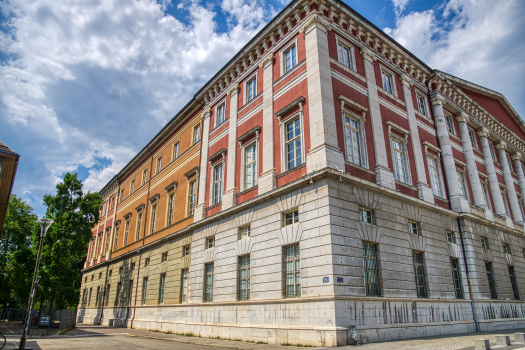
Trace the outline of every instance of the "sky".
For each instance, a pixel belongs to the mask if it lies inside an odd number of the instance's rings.
[[[46,213],[41,199],[45,193],[53,193],[66,172],[76,172],[84,182],[86,190],[98,191],[133,158],[146,144],[233,55],[289,2],[281,0],[217,0],[211,1],[179,0],[2,0],[0,7],[0,140],[21,155],[13,192],[33,207],[40,217]],[[343,0],[351,7],[394,38],[431,67],[447,72],[504,94],[519,114],[525,118],[525,20],[525,0],[449,0],[435,1],[413,0]]]

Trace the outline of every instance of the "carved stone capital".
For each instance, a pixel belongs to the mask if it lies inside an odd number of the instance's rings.
[[[488,129],[483,127],[477,130],[479,138],[480,137],[488,137],[489,133]]]
[[[507,146],[505,142],[501,140],[497,143],[496,144],[496,148],[499,149],[506,149]]]
[[[373,62],[377,60],[377,58],[374,52],[367,47],[363,47],[360,52],[364,59],[365,59],[373,63]]]
[[[263,68],[264,67],[269,64],[273,64],[273,61],[274,57],[273,53],[270,53],[270,54],[263,58],[259,64],[259,67]]]
[[[463,122],[467,123],[469,121],[469,117],[466,113],[462,112],[460,112],[456,114],[456,118],[458,122]]]
[[[227,93],[228,95],[232,95],[238,92],[239,86],[238,82],[237,84],[236,82],[228,91]]]
[[[521,161],[522,157],[523,156],[519,153],[518,152],[514,153],[511,157],[513,160],[517,160]]]
[[[305,33],[306,31],[309,27],[314,25],[325,33],[326,33],[332,29],[330,23],[323,18],[323,17],[316,13],[314,13],[302,26],[300,29],[299,33]]]
[[[413,85],[413,81],[411,76],[405,73],[402,73],[400,77],[402,84],[409,88]]]
[[[211,109],[212,108],[208,107],[203,111],[203,117],[204,119],[210,117],[211,113]]]
[[[432,97],[431,101],[432,105],[443,105],[444,103],[444,99],[443,97],[439,95],[436,95]]]

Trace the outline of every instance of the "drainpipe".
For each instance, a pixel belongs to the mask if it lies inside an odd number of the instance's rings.
[[[461,225],[461,221],[458,215],[457,221],[464,262],[467,281],[469,291],[469,295],[471,302],[471,306],[473,314],[473,319],[475,323],[476,327],[476,332],[480,332],[479,322],[476,315],[475,302],[473,296],[467,260],[466,258],[465,247]],[[427,81],[428,92],[427,93],[429,102],[431,98],[430,94],[431,86],[430,82],[437,73],[435,69],[431,76]],[[444,181],[444,186],[447,198],[450,198],[448,186],[447,181]],[[440,157],[441,168],[444,169],[443,159]],[[435,118],[432,110],[431,113],[434,122],[435,124]],[[439,142],[436,134],[436,139],[439,145]],[[450,206],[450,200],[449,203],[449,209],[451,209]]]

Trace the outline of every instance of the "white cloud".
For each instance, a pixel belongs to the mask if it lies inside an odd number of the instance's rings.
[[[521,81],[525,74],[525,40],[523,36],[525,32],[525,2],[518,0],[506,0],[495,2],[488,0],[450,0],[436,13],[431,10],[410,13],[397,19],[395,28],[385,28],[387,33],[433,68],[438,69],[504,94],[521,116],[525,118],[525,102],[522,98],[525,94],[525,86]]]
[[[409,2],[409,0],[392,0],[392,1],[396,15],[400,15],[405,9]]]

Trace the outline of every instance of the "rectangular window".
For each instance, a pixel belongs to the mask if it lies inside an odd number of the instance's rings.
[[[213,235],[212,237],[208,237],[206,240],[206,245],[205,249],[210,249],[215,247],[215,238]]]
[[[248,102],[252,100],[257,94],[257,77],[254,77],[253,79],[249,81],[246,85],[246,102]]]
[[[257,184],[257,145],[258,144],[254,143],[246,148],[245,149],[245,176],[244,182],[245,180],[245,189],[249,189]]]
[[[133,292],[133,279],[130,279],[129,282],[128,287],[127,298],[126,303],[127,301],[127,305],[130,305],[131,303]]]
[[[222,199],[223,176],[223,163],[222,163],[218,165],[216,165],[213,169],[213,204],[221,203]]]
[[[295,45],[290,48],[284,53],[285,63],[285,73],[289,71],[294,67],[297,65],[297,50]]]
[[[446,233],[447,242],[451,243],[455,243],[457,242],[456,239],[454,232],[448,231]]]
[[[173,223],[174,205],[174,193],[170,193],[168,197],[168,217],[167,224],[168,226],[172,224]]]
[[[238,239],[240,240],[245,239],[250,237],[250,226],[244,226],[246,227],[241,227],[239,230],[239,235]]]
[[[460,193],[462,197],[468,200],[467,191],[468,191],[466,185],[464,174],[463,172],[459,172],[458,170],[457,174],[459,186]]]
[[[102,216],[101,214],[102,217],[105,216],[106,210],[106,204],[104,204],[102,208]]]
[[[205,280],[204,293],[205,291],[204,300],[206,302],[212,302],[213,300],[213,289],[214,267],[214,263],[210,263],[205,265]]]
[[[384,90],[391,94],[394,94],[393,82],[393,78],[392,75],[382,70],[381,72],[383,87]]]
[[[180,146],[179,142],[178,142],[174,144],[173,155],[173,160],[177,159],[179,156],[179,150]]]
[[[359,208],[359,218],[360,222],[364,222],[367,223],[372,224],[372,211],[368,209],[363,208]]]
[[[217,117],[216,124],[217,126],[221,124],[225,121],[226,117],[225,116],[225,104],[223,104],[218,107],[217,108],[217,114],[216,119]]]
[[[299,244],[295,244],[290,246],[284,247],[284,269],[285,277],[284,275],[285,285],[285,297],[301,297],[300,265],[300,253]]]
[[[501,191],[503,202],[507,216],[510,217],[510,212],[507,199],[507,195],[506,190],[502,189],[501,190]]]
[[[346,46],[341,44],[338,42],[337,46],[338,50],[338,59],[340,63],[347,67],[353,70],[352,53],[351,49]]]
[[[107,229],[105,237],[105,241],[104,254],[108,252],[109,246],[110,235],[110,231],[108,230]]]
[[[300,118],[297,118],[286,124],[285,128],[286,138],[286,152],[287,170],[292,169],[302,164],[302,152],[301,129],[301,125]]]
[[[505,152],[508,164],[509,164],[509,169],[510,167],[511,172],[515,172],[514,169],[511,158],[509,154]]]
[[[98,306],[100,302],[100,286],[98,286],[96,291],[96,295],[95,306]]]
[[[422,95],[417,93],[416,96],[418,108],[418,111],[422,114],[426,116],[428,116],[426,98]]]
[[[138,241],[140,238],[140,234],[142,219],[142,212],[138,214],[137,219],[137,224],[136,237],[135,241]]]
[[[167,262],[168,260],[168,254],[169,253],[166,252],[162,253],[161,260],[161,262]]]
[[[159,289],[159,304],[164,304],[165,285],[166,279],[166,274],[161,274],[160,278]]]
[[[194,143],[196,143],[200,141],[200,124],[194,127]]]
[[[454,135],[456,135],[455,128],[453,121],[453,117],[451,115],[447,114],[445,114],[445,119],[447,127],[448,132]]]
[[[157,206],[156,204],[152,206],[151,223],[150,234],[153,234],[155,231],[155,227],[157,212]]]
[[[450,262],[451,260],[451,265],[453,281],[456,299],[462,299],[464,298],[462,289],[460,272],[459,265],[459,260],[451,257]]]
[[[122,287],[122,283],[118,281],[117,286],[115,300],[115,305],[119,305],[121,291]]]
[[[122,189],[120,193],[120,201],[122,202],[124,199],[124,189]]]
[[[130,190],[130,195],[134,192],[134,188],[135,180],[133,180],[131,181]]]
[[[182,271],[182,275],[181,294],[181,301],[182,303],[186,303],[187,302],[188,290],[188,284],[189,274],[188,269],[183,269]]]
[[[345,116],[345,123],[346,145],[347,149],[348,161],[357,165],[361,166],[362,162],[361,149],[362,149],[361,144],[360,121],[358,119]]]
[[[149,170],[145,169],[143,172],[142,183],[142,185],[146,184],[147,180],[147,171]]]
[[[424,258],[422,252],[413,252],[413,260],[415,276],[417,295],[420,298],[427,298],[426,278],[424,270]]]
[[[104,306],[108,306],[109,304],[110,289],[111,285],[109,284],[106,285],[106,290],[104,299],[105,301]]]
[[[183,247],[183,256],[189,256],[191,253],[191,246],[189,245],[187,245]]]
[[[283,217],[283,227],[286,226],[294,224],[299,222],[298,209],[296,209],[294,210],[284,214]]]
[[[365,291],[367,296],[380,296],[379,281],[379,273],[377,251],[377,245],[373,244],[363,243],[363,267],[364,271]]]
[[[188,211],[189,215],[189,216],[193,215],[195,210],[196,194],[197,189],[196,184],[196,180],[192,180],[194,181],[190,181],[189,186]]]
[[[492,299],[497,299],[497,296],[495,284],[493,276],[492,263],[490,262],[485,262],[486,271],[488,280],[491,298]]]
[[[511,254],[510,247],[508,244],[503,244],[503,250],[505,254]]]
[[[162,157],[159,157],[157,160],[157,167],[156,174],[159,174],[161,172],[162,168]]]
[[[144,265],[145,267],[149,267],[150,265],[150,258],[146,258],[145,261]]]
[[[129,230],[130,224],[129,220],[127,221],[126,222],[125,229],[124,246],[126,246],[128,242]]]
[[[488,249],[488,242],[487,238],[483,237],[482,236],[480,240],[481,242],[481,247],[484,249]]]
[[[442,188],[440,178],[440,174],[437,161],[433,158],[427,156],[429,172],[431,185],[434,195],[439,197],[443,197],[442,192]]]
[[[131,263],[130,268],[130,269],[132,272],[135,268],[135,263]]]
[[[238,290],[238,299],[242,301],[243,300],[250,300],[250,255],[247,256],[239,257],[239,272],[238,281],[239,285]]]
[[[488,208],[491,209],[491,205],[489,195],[487,184],[486,182],[481,182],[485,201],[485,202]]]
[[[475,149],[479,149],[475,135],[474,131],[470,129],[468,129],[469,138],[470,138],[472,145],[473,148]]]
[[[496,162],[498,161],[497,158],[496,153],[494,149],[494,144],[493,146],[492,142],[488,141],[489,145],[489,147],[492,159]]]
[[[514,269],[514,267],[512,266],[508,266],[509,275],[512,288],[513,292],[513,296],[515,300],[520,300],[520,298],[517,285]]]
[[[404,143],[392,138],[391,139],[391,143],[393,154],[393,159],[395,171],[395,176],[397,181],[404,183],[408,183],[408,177],[406,163],[405,154]]]
[[[142,299],[142,304],[145,305],[146,305],[147,297],[148,279],[148,277],[145,277],[143,280],[143,289],[142,294],[143,292]]]
[[[410,221],[408,221],[409,231],[411,233],[417,235],[421,235],[421,231],[420,233],[418,222]]]
[[[518,203],[520,208],[520,212],[522,216],[523,219],[525,219],[525,213],[523,205],[523,198],[520,196],[518,196]]]
[[[92,288],[89,289],[88,305],[89,307],[91,303],[92,292]]]

